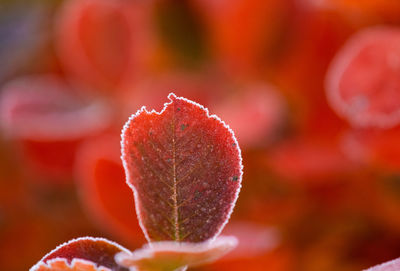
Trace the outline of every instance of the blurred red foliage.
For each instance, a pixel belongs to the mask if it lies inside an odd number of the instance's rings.
[[[145,241],[142,231],[139,226],[136,213],[133,194],[127,185],[124,171],[120,157],[120,136],[106,134],[100,137],[88,140],[79,149],[77,153],[77,159],[75,169],[75,176],[77,183],[81,200],[87,209],[87,214],[103,229],[118,237],[119,240],[123,240],[124,244],[128,244],[134,247],[139,246]]]
[[[0,72],[0,269],[10,271],[26,270],[58,244],[71,238],[84,235],[100,235],[117,241],[133,250],[145,240],[137,224],[132,193],[126,185],[120,159],[119,134],[124,121],[144,105],[149,109],[161,110],[167,93],[172,92],[203,104],[234,129],[242,149],[244,168],[243,188],[230,223],[234,226],[244,222],[252,226],[230,230],[244,242],[258,245],[248,231],[257,235],[265,229],[273,229],[276,243],[267,249],[263,246],[240,248],[216,263],[195,270],[266,270],[347,271],[360,270],[398,257],[400,249],[400,130],[397,118],[398,88],[397,38],[400,27],[400,2],[396,0],[266,0],[203,0],[165,0],[135,1],[79,0],[35,1],[35,5],[5,0],[0,13],[0,54],[4,62]],[[352,65],[337,68],[338,62]],[[332,100],[333,93],[341,99]]]
[[[146,20],[147,6],[139,2],[120,0],[113,1],[101,0],[77,0],[75,1],[66,1],[57,16],[56,41],[57,47],[63,66],[70,75],[86,87],[99,91],[110,92],[111,97],[113,92],[127,85],[131,85],[142,71],[143,65],[151,45],[149,41],[148,23]]]
[[[398,76],[400,69],[399,59],[400,39],[400,33],[399,29],[392,27],[381,27],[368,28],[355,34],[338,53],[330,67],[327,79],[326,87],[328,100],[335,111],[356,126],[391,127],[397,125],[400,121],[399,105],[397,96],[400,89],[400,83]]]
[[[1,123],[3,130],[9,138],[16,141],[20,147],[21,158],[42,174],[56,180],[65,180],[70,178],[77,148],[82,139],[95,135],[107,129],[110,125],[110,110],[104,102],[86,99],[73,91],[66,82],[54,75],[42,75],[19,78],[4,85],[1,95]]]

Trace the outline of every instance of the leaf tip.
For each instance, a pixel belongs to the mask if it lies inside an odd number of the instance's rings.
[[[168,94],[168,99],[171,101],[173,101],[177,99],[177,95],[176,97],[175,93],[172,92]]]

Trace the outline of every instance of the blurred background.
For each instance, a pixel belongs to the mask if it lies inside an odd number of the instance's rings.
[[[359,270],[400,256],[400,2],[396,0],[100,0],[29,1],[1,0],[0,8],[0,269],[10,271],[26,270],[59,244],[72,238],[86,235],[106,237],[134,250],[146,242],[137,222],[132,194],[126,184],[120,158],[119,136],[124,122],[144,104],[149,109],[161,110],[169,92],[197,101],[222,118],[236,133],[244,160],[243,188],[232,217],[223,234],[237,235],[241,243],[237,249],[216,263],[196,270],[345,271]]]

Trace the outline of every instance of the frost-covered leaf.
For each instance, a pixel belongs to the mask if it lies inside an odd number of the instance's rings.
[[[400,258],[394,260],[375,266],[365,270],[366,271],[396,271],[400,270]]]
[[[117,244],[106,239],[101,238],[81,237],[83,238],[74,239],[66,243],[59,246],[45,256],[34,266],[29,271],[127,271],[128,269],[120,266],[115,262],[114,258],[117,253],[122,252],[129,253],[129,251]]]
[[[56,46],[63,66],[70,76],[76,79],[78,83],[88,86],[94,87],[95,90],[112,91],[126,84],[131,85],[144,61],[143,58],[147,58],[149,54],[148,31],[146,31],[148,24],[146,14],[147,1],[133,1],[117,0],[113,1],[103,0],[73,0],[64,2],[57,17],[56,28]]]
[[[138,271],[163,271],[186,270],[186,267],[198,266],[204,264],[212,262],[223,256],[237,245],[237,241],[235,237],[224,237],[222,236],[212,241],[207,241],[200,243],[192,244],[194,243],[168,241],[154,242],[146,245],[141,249],[134,251],[132,254],[123,252],[116,255],[116,262],[123,266],[132,268],[133,267]]]
[[[219,234],[231,214],[241,186],[242,170],[241,157],[237,142],[231,130],[215,115],[210,116],[207,109],[198,104],[170,93],[169,101],[160,113],[154,111],[148,112],[144,107],[129,119],[122,133],[122,156],[128,183],[134,191],[137,211],[142,228],[148,240],[152,241],[175,240],[173,241],[200,242],[212,238]]]
[[[400,84],[399,76],[400,68],[400,32],[397,27],[379,26],[367,28],[353,35],[350,39],[337,54],[330,67],[327,74],[326,87],[327,97],[333,109],[340,115],[347,119],[355,126],[385,127],[392,127],[396,125],[400,122],[400,106],[399,102],[400,98],[399,94]]]

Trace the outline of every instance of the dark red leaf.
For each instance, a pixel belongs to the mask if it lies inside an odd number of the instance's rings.
[[[104,271],[108,270],[117,271],[127,271],[128,269],[121,267],[114,261],[114,257],[117,253],[122,252],[130,253],[129,251],[117,244],[106,239],[100,238],[83,237],[81,238],[75,239],[61,245],[49,253],[34,266],[29,271],[42,271],[58,270],[62,271],[67,270],[73,270]],[[78,267],[84,267],[84,269],[79,269]]]
[[[144,107],[129,119],[122,132],[122,156],[128,183],[134,191],[137,211],[142,228],[148,240],[152,241],[169,240],[193,242],[200,242],[214,237],[219,234],[231,214],[241,186],[242,166],[240,151],[236,140],[231,130],[215,115],[210,116],[207,109],[198,104],[170,93],[169,101],[161,112],[147,111]]]

